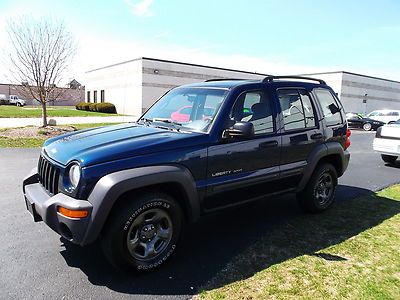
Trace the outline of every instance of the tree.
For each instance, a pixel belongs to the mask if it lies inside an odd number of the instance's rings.
[[[15,81],[22,84],[21,89],[24,94],[36,100],[41,104],[42,110],[43,127],[47,127],[47,111],[46,106],[49,101],[53,101],[59,99],[63,89],[58,89],[60,82],[65,76],[65,74],[76,52],[76,45],[72,36],[61,21],[46,19],[34,19],[30,17],[24,17],[20,19],[8,22],[8,33],[10,41],[10,48],[8,52],[10,61],[10,73]]]

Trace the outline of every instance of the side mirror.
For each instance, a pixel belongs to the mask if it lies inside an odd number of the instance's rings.
[[[254,125],[250,122],[238,122],[234,124],[232,128],[227,128],[229,129],[224,130],[222,137],[225,138],[250,138],[254,136]]]

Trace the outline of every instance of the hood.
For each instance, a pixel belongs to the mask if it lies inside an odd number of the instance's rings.
[[[164,151],[179,147],[175,141],[185,139],[191,140],[197,136],[205,134],[197,133],[184,133],[132,123],[101,127],[79,131],[60,136],[50,139],[45,142],[43,150],[47,156],[61,164],[65,165],[74,160],[79,161],[82,167],[104,162],[121,159],[153,152]]]

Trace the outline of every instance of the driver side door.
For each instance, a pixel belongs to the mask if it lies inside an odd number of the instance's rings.
[[[208,148],[207,186],[205,205],[206,210],[212,210],[256,199],[279,189],[279,166],[281,151],[281,140],[276,128],[277,115],[275,106],[267,92],[263,90],[253,90],[242,92],[237,98],[230,114],[231,123],[240,122],[249,122],[253,123],[255,133],[253,137],[247,138],[236,138],[220,139],[219,143]]]

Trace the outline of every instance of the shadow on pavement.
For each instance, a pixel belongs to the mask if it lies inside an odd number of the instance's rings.
[[[244,206],[205,216],[200,222],[188,229],[186,234],[182,240],[179,249],[167,264],[157,271],[138,276],[131,276],[119,273],[110,267],[103,256],[98,242],[84,248],[65,242],[65,249],[61,253],[69,266],[79,268],[87,275],[90,282],[95,285],[105,286],[112,290],[127,294],[142,295],[192,295],[203,289],[212,289],[239,280],[247,278],[257,272],[285,260],[305,254],[317,256],[323,259],[338,262],[347,259],[327,253],[316,253],[322,249],[341,242],[374,226],[400,212],[400,203],[389,199],[375,196],[369,190],[342,185],[338,187],[337,202],[331,210],[319,215],[304,214],[300,209],[293,194],[271,198]],[[248,249],[254,248],[253,255],[246,257]],[[234,265],[233,271],[226,268],[227,264]],[[368,195],[372,197],[354,198],[361,195]]]
[[[392,168],[400,168],[400,161],[399,159],[394,162],[395,163],[390,164],[386,163],[385,166]]]

